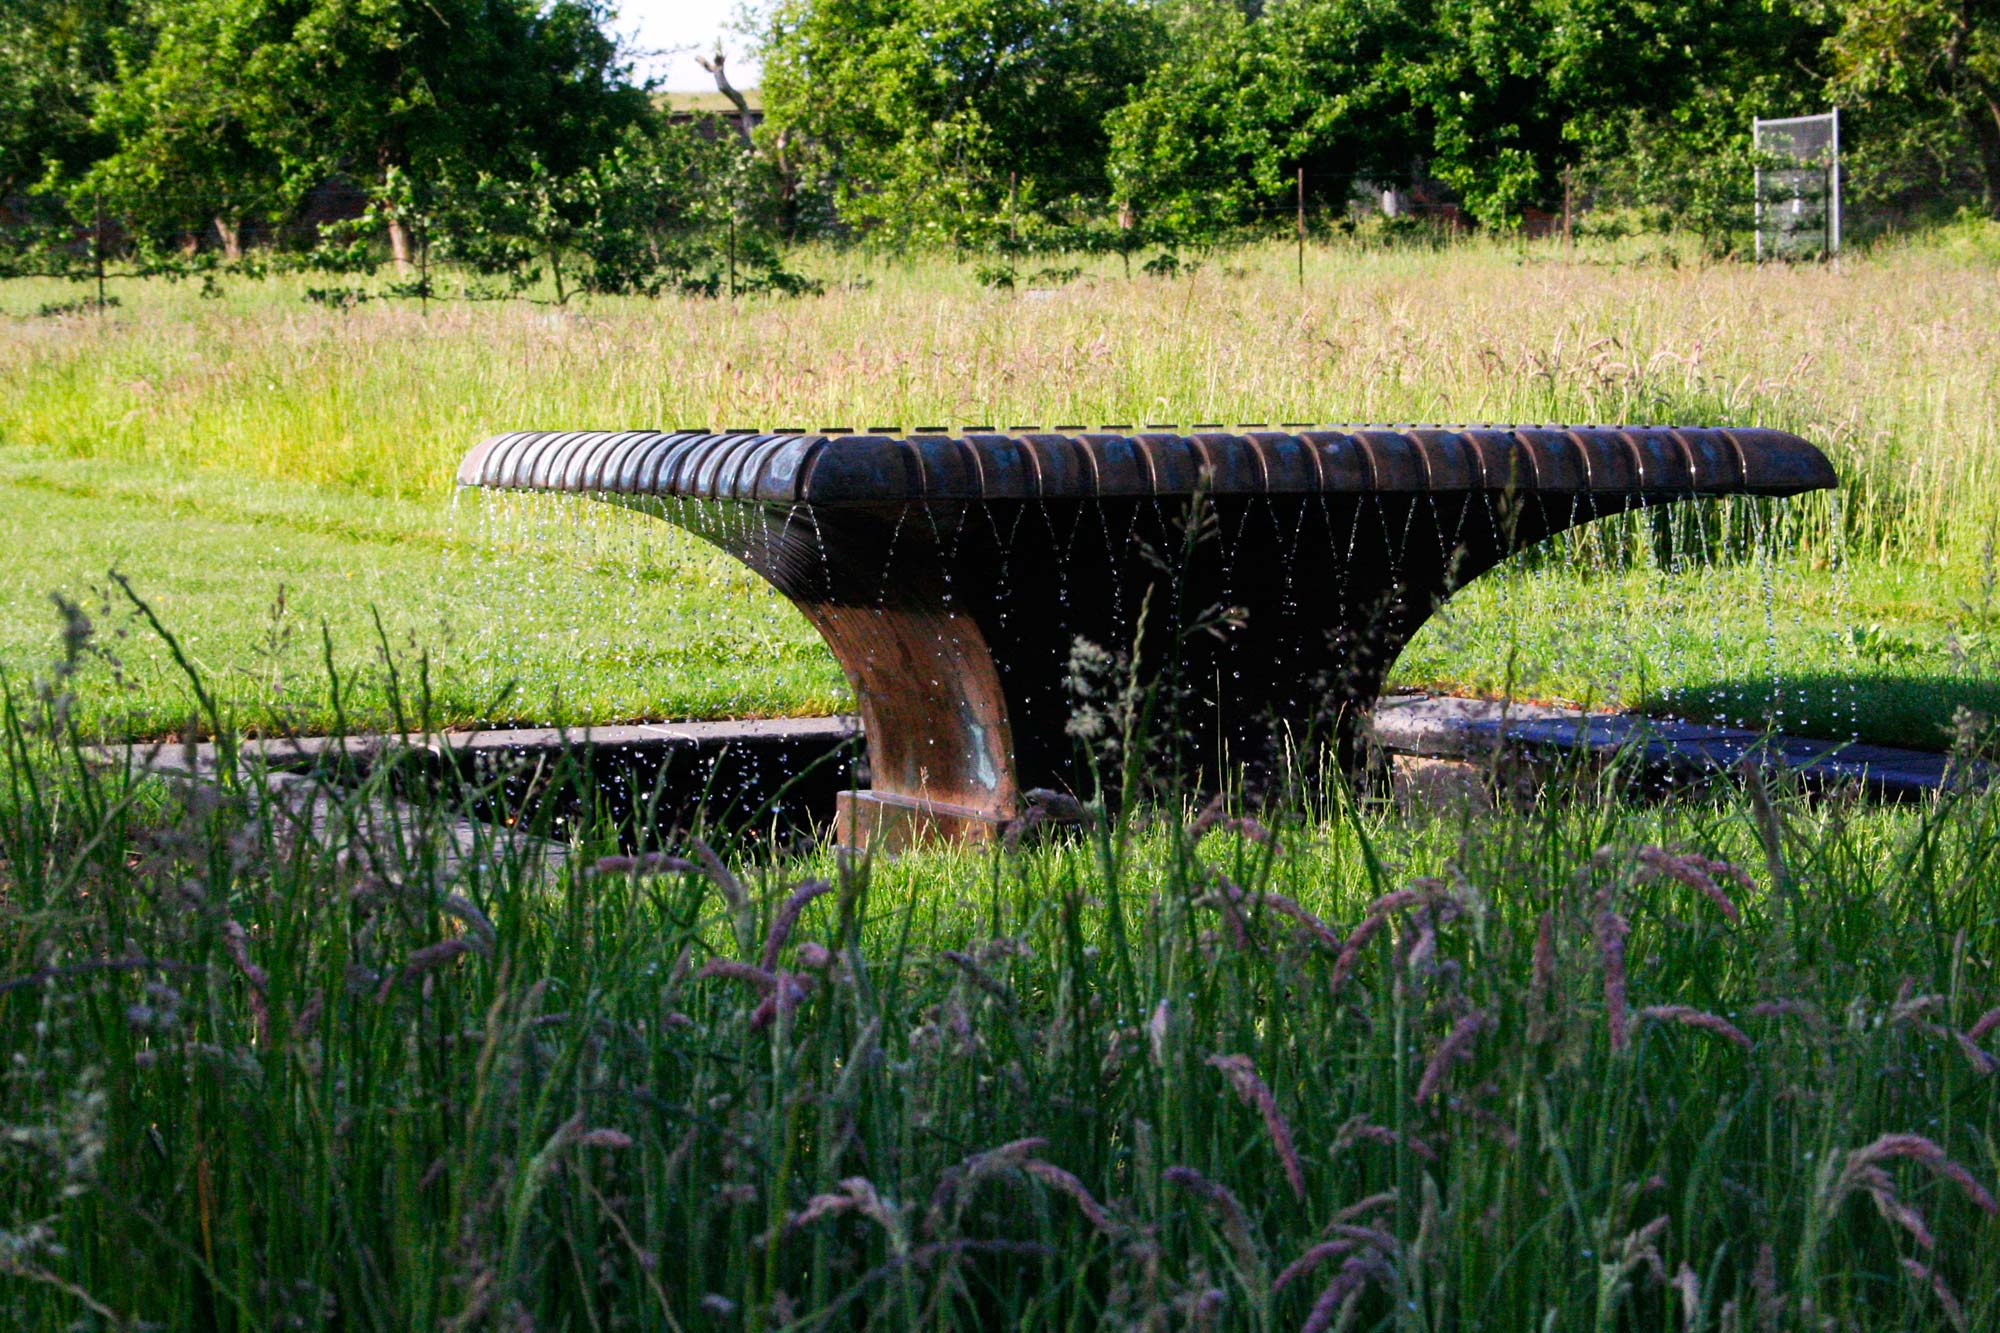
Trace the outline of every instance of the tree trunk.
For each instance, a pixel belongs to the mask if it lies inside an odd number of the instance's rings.
[[[392,263],[399,272],[406,272],[412,267],[412,246],[409,227],[397,214],[391,213],[386,220]]]
[[[780,129],[771,148],[771,159],[777,173],[780,185],[779,213],[787,238],[796,237],[799,225],[797,194],[800,180],[790,160],[790,150],[792,142],[792,127],[786,126]]]
[[[712,60],[696,56],[698,64],[713,76],[719,92],[727,98],[735,107],[739,135],[746,147],[751,144],[754,125],[753,115],[743,95],[732,85],[725,72],[725,56],[718,41]]]
[[[402,153],[390,143],[378,145],[376,155],[382,183],[380,200],[388,234],[392,264],[399,273],[407,273],[412,266],[412,244],[408,223],[399,215],[397,200],[397,178],[402,166]]]
[[[242,257],[241,227],[238,222],[218,216],[213,219],[213,226],[221,246],[225,260],[231,262],[239,261]]]

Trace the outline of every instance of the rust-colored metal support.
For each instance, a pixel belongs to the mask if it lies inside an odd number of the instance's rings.
[[[1711,495],[1791,495],[1836,484],[1830,464],[1808,442],[1776,431],[1663,428],[1332,428],[1242,432],[911,435],[608,432],[507,434],[480,443],[460,466],[461,485],[577,492],[646,511],[691,529],[746,562],[798,606],[823,636],[854,689],[867,740],[870,787],[842,805],[838,833],[846,843],[990,837],[1022,812],[1023,793],[1035,787],[1087,791],[1077,744],[1065,729],[1075,713],[1071,652],[1080,638],[1171,678],[1186,755],[1201,782],[1317,734],[1354,759],[1360,723],[1400,649],[1451,592],[1516,552],[1562,529],[1628,509]]]

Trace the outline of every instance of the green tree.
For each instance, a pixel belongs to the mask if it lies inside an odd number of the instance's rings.
[[[1794,0],[1687,0],[1668,6],[1649,0],[1437,0],[1424,55],[1406,71],[1411,95],[1431,137],[1430,170],[1461,193],[1469,212],[1488,224],[1508,223],[1529,205],[1552,206],[1562,197],[1561,176],[1585,158],[1626,151],[1632,126],[1685,128],[1711,141],[1718,117],[1729,121],[1735,141],[1746,143],[1750,117],[1807,109],[1818,91],[1812,63],[1823,33]]]
[[[124,64],[120,90],[109,98],[99,126],[117,140],[101,178],[136,191],[170,176],[227,219],[282,188],[295,191],[337,172],[381,190],[397,171],[421,180],[485,171],[498,179],[525,178],[533,161],[562,176],[608,152],[624,129],[653,116],[644,90],[633,85],[614,41],[603,30],[609,9],[599,0],[150,0],[161,40]],[[409,226],[392,208],[385,215],[392,253],[400,265],[410,257]]]
[[[1929,159],[1943,175],[1968,146],[1978,164],[1987,212],[2000,219],[2000,0],[1850,0],[1838,6],[1838,27],[1825,44],[1834,69],[1830,89],[1837,100],[1866,112],[1878,139],[1888,141],[1901,157]]]
[[[1355,178],[1404,179],[1419,165],[1424,145],[1403,74],[1428,40],[1419,11],[1387,0],[1293,0],[1252,15],[1225,0],[1194,0],[1176,13],[1172,58],[1155,69],[1142,90],[1109,117],[1112,163],[1121,199],[1132,204],[1152,228],[1185,240],[1210,236],[1291,198],[1296,170],[1305,169],[1315,194],[1343,202]]]
[[[1645,0],[1276,0],[1254,15],[1222,0],[1194,0],[1172,60],[1156,70],[1141,93],[1112,117],[1113,158],[1126,190],[1174,216],[1280,198],[1296,169],[1304,168],[1324,195],[1342,198],[1356,177],[1392,182],[1429,175],[1452,187],[1481,222],[1506,226],[1530,206],[1551,206],[1561,198],[1564,172],[1588,156],[1614,152],[1634,126],[1675,125],[1677,117],[1728,114],[1746,128],[1750,114],[1770,110],[1775,85],[1812,57],[1822,34],[1786,0],[1746,7],[1731,0],[1695,0],[1664,7]]]
[[[130,31],[118,35],[118,76],[99,97],[92,124],[112,147],[84,173],[70,194],[104,202],[143,241],[178,241],[207,223],[228,259],[241,257],[243,224],[249,217],[278,218],[290,212],[302,191],[315,182],[310,168],[289,172],[279,152],[256,133],[244,114],[247,89],[233,73],[250,46],[242,29],[256,17],[255,7],[236,0],[155,0],[144,9],[150,22],[142,42]]]
[[[710,141],[688,129],[668,127],[651,134],[635,130],[597,161],[560,177],[534,162],[525,180],[505,181],[483,173],[468,190],[447,188],[437,220],[441,257],[461,260],[478,273],[505,278],[514,292],[525,292],[547,275],[559,305],[577,293],[655,295],[668,289],[713,296],[728,287],[796,289],[804,284],[781,271],[775,252],[753,226],[732,227],[745,152],[736,140]]]
[[[1107,193],[1105,118],[1142,79],[1157,49],[1161,26],[1153,9],[1134,0],[779,0],[764,32],[765,143],[786,143],[787,167],[834,197],[844,218],[898,238],[966,242],[986,241],[1005,228],[1010,198],[1022,211],[1056,210],[1062,201]]]
[[[128,0],[7,0],[0,4],[0,197],[14,195],[48,176],[62,178],[85,170],[108,146],[93,123],[97,93],[116,73],[114,37],[121,32],[134,32]]]

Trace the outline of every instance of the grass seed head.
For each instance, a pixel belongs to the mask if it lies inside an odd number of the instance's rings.
[[[1434,1098],[1442,1091],[1445,1080],[1453,1065],[1469,1057],[1474,1040],[1492,1021],[1485,1013],[1476,1011],[1460,1018],[1433,1050],[1427,1062],[1414,1095],[1414,1100],[1420,1104]]]
[[[1538,917],[1527,1003],[1529,1017],[1527,1039],[1530,1044],[1540,1045],[1552,1035],[1553,1019],[1550,1009],[1555,977],[1554,915],[1552,910],[1544,910]]]
[[[1399,1196],[1396,1190],[1390,1189],[1363,1198],[1341,1209],[1335,1214],[1331,1225],[1354,1222],[1358,1218],[1394,1205]]]
[[[381,983],[376,995],[377,1003],[385,1003],[396,984],[428,977],[462,955],[474,951],[474,946],[463,937],[454,936],[416,950],[409,955],[401,969],[388,975]]]
[[[1289,1125],[1280,1111],[1268,1086],[1260,1077],[1250,1057],[1240,1054],[1227,1055],[1218,1054],[1207,1057],[1207,1063],[1223,1072],[1241,1101],[1259,1112],[1295,1197],[1303,1202],[1307,1195],[1302,1168]]]
[[[801,883],[787,896],[774,916],[767,933],[761,959],[762,966],[767,969],[775,968],[782,950],[806,905],[818,897],[832,891],[832,884],[819,878]]]
[[[1259,1259],[1248,1218],[1238,1197],[1225,1186],[1211,1180],[1192,1167],[1177,1165],[1166,1169],[1162,1176],[1167,1182],[1207,1203],[1219,1219],[1225,1237],[1246,1272],[1256,1271]]]
[[[1007,1007],[1012,1008],[1014,1004],[1014,995],[1006,985],[992,976],[971,957],[963,952],[948,949],[942,951],[940,956],[952,964],[977,987]]]
[[[1659,1241],[1666,1233],[1670,1220],[1667,1214],[1661,1214],[1626,1236],[1622,1246],[1621,1265],[1629,1271],[1642,1265],[1651,1271],[1656,1280],[1664,1284],[1667,1280],[1664,1265],[1659,1252]]]
[[[1878,1165],[1866,1165],[1847,1172],[1846,1189],[1866,1192],[1884,1220],[1908,1233],[1917,1244],[1928,1251],[1935,1248],[1935,1239],[1920,1211],[1900,1198],[1891,1177]]]
[[[1335,1136],[1332,1150],[1336,1155],[1355,1142],[1367,1142],[1392,1147],[1403,1147],[1427,1161],[1436,1161],[1436,1152],[1424,1140],[1414,1135],[1406,1135],[1394,1130],[1368,1121],[1360,1116],[1355,1116],[1342,1123]],[[1387,1196],[1375,1196],[1394,1198],[1392,1190]]]
[[[1311,1247],[1277,1274],[1272,1281],[1271,1290],[1275,1293],[1281,1291],[1297,1279],[1307,1275],[1327,1261],[1353,1249],[1355,1242],[1346,1239],[1319,1242]]]
[[[1689,1328],[1697,1327],[1701,1308],[1701,1288],[1700,1279],[1688,1262],[1683,1262],[1668,1285],[1680,1298],[1683,1326]]]
[[[1722,1037],[1745,1051],[1751,1050],[1752,1040],[1735,1025],[1715,1014],[1682,1005],[1658,1005],[1643,1008],[1638,1013],[1639,1019],[1656,1022],[1669,1022],[1709,1032]]]
[[[237,969],[244,977],[249,986],[248,997],[259,1042],[267,1045],[271,1035],[271,1022],[268,997],[268,973],[249,958],[247,933],[237,921],[230,919],[223,922],[222,933],[225,948]]]
[[[1750,1277],[1755,1316],[1759,1330],[1776,1330],[1780,1325],[1787,1303],[1777,1284],[1777,1264],[1775,1248],[1767,1241],[1761,1244]]]
[[[684,858],[663,853],[654,852],[637,855],[609,855],[598,858],[584,871],[587,878],[598,878],[616,875],[625,875],[637,878],[692,871],[697,868]]]
[[[1389,919],[1386,914],[1369,914],[1349,934],[1335,962],[1329,981],[1330,989],[1336,996],[1357,965],[1362,951],[1373,937],[1383,929]]]
[[[1115,1236],[1119,1231],[1100,1203],[1073,1173],[1038,1158],[1031,1158],[1022,1163],[1022,1171],[1071,1198],[1085,1218],[1101,1233],[1107,1236]]]
[[[1343,1263],[1339,1272],[1317,1297],[1302,1328],[1302,1333],[1325,1333],[1343,1313],[1344,1307],[1357,1298],[1371,1280],[1386,1279],[1390,1274],[1389,1266],[1376,1254],[1368,1252],[1352,1256]]]
[[[1029,1137],[1008,1142],[971,1156],[942,1173],[927,1206],[926,1229],[935,1235],[949,1225],[948,1211],[968,1198],[983,1180],[1010,1170],[1021,1170],[1033,1155],[1047,1146],[1047,1140],[1040,1137]]]
[[[1760,1018],[1798,1017],[1816,1020],[1821,1016],[1817,1008],[1809,1003],[1792,999],[1760,1002],[1751,1006],[1747,1012],[1752,1016]]]
[[[1904,1256],[1899,1261],[1904,1270],[1916,1281],[1928,1287],[1953,1328],[1962,1333],[1967,1333],[1969,1322],[1963,1306],[1940,1273],[1913,1259]]]
[[[777,1018],[789,1015],[811,995],[815,983],[813,978],[779,970],[771,990],[752,1011],[749,1021],[750,1030],[761,1030]]]
[[[1965,1033],[1953,1033],[1956,1043],[1966,1059],[1979,1074],[1985,1075],[2000,1071],[2000,1058],[1989,1053],[1979,1046]]]
[[[768,993],[777,986],[777,974],[769,969],[734,960],[717,958],[708,960],[695,975],[700,978],[712,978],[717,977],[742,981],[754,986],[761,992]]]
[[[696,855],[696,862],[724,899],[730,912],[739,951],[742,956],[748,957],[754,949],[755,932],[754,909],[749,892],[743,883],[706,842],[698,837],[691,837],[690,844]]]
[[[1951,1158],[1933,1141],[1921,1135],[1892,1133],[1884,1135],[1864,1147],[1850,1153],[1839,1183],[1843,1190],[1863,1186],[1863,1173],[1871,1166],[1897,1158],[1918,1161],[1939,1176],[1956,1184],[1972,1204],[1989,1215],[2000,1215],[2000,1206],[1989,1192],[1973,1178],[1969,1171]]]
[[[315,990],[297,1012],[291,1026],[292,1036],[296,1041],[305,1042],[312,1038],[324,1011],[325,997],[324,992]]]
[[[1636,853],[1643,877],[1671,879],[1695,890],[1710,900],[1731,924],[1740,923],[1740,911],[1718,882],[1719,877],[1727,878],[1747,891],[1752,885],[1747,873],[1732,865],[1695,854],[1675,854],[1656,846],[1643,846]]]
[[[457,892],[444,896],[440,905],[444,912],[462,922],[471,934],[483,955],[490,957],[498,942],[497,932],[487,915],[467,898]]]
[[[1944,1006],[1946,999],[1942,994],[1917,994],[1914,978],[1905,977],[1899,985],[1897,996],[1891,1007],[1887,1021],[1892,1025],[1911,1023],[1921,1019],[1924,1015]]]
[[[1629,1041],[1627,1026],[1627,981],[1625,961],[1625,943],[1630,927],[1622,913],[1607,908],[1598,913],[1594,932],[1602,966],[1607,1032],[1613,1052],[1624,1051]]]
[[[838,1182],[838,1190],[813,1196],[804,1208],[787,1221],[787,1230],[795,1230],[825,1217],[851,1212],[875,1222],[896,1241],[902,1239],[902,1208],[881,1196],[874,1184],[867,1177],[847,1177]]]
[[[1284,894],[1267,891],[1255,897],[1257,902],[1293,920],[1318,944],[1337,953],[1343,945],[1339,935],[1319,917]]]

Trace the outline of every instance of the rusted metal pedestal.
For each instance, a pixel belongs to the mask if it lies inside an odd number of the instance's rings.
[[[1709,429],[1335,427],[1277,432],[886,435],[609,432],[507,434],[478,444],[459,469],[461,485],[583,493],[653,513],[698,533],[747,563],[799,607],[825,639],[854,689],[866,736],[870,786],[841,805],[839,836],[849,844],[990,837],[1019,815],[1029,789],[1088,790],[1078,744],[1066,729],[1078,707],[1073,652],[1080,639],[1128,659],[1174,694],[1180,749],[1197,784],[1315,736],[1353,758],[1360,723],[1401,647],[1454,589],[1550,534],[1613,513],[1709,495],[1791,495],[1835,484],[1833,470],[1813,445],[1778,431]]]

